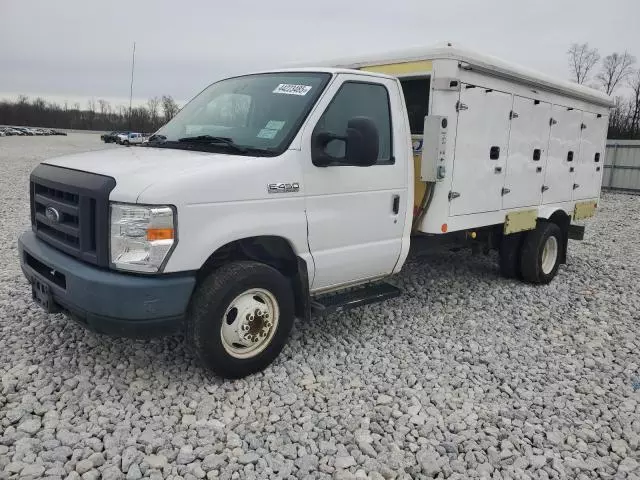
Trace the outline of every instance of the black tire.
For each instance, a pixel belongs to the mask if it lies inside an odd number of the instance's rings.
[[[129,141],[127,140],[126,139],[123,143],[123,145],[128,146],[130,145]]]
[[[189,308],[187,320],[187,340],[191,345],[202,364],[211,371],[224,378],[240,378],[264,369],[278,356],[286,342],[294,321],[294,298],[290,280],[275,269],[262,263],[247,261],[240,261],[225,265],[214,271],[200,283],[193,295]],[[227,308],[240,294],[254,288],[265,289],[274,296],[280,312],[276,330],[267,346],[261,352],[250,358],[236,358],[227,351],[222,341],[221,328]]]
[[[499,265],[501,274],[506,278],[521,278],[520,263],[522,245],[524,237],[523,233],[515,233],[508,235],[503,235],[500,243],[499,254]]]
[[[559,226],[549,222],[539,221],[536,229],[528,232],[525,236],[521,252],[520,266],[523,279],[528,282],[539,284],[548,284],[556,275],[563,256],[563,251],[564,245],[562,232]],[[554,237],[557,245],[557,253],[555,262],[550,270],[545,273],[542,266],[545,245],[550,237]]]

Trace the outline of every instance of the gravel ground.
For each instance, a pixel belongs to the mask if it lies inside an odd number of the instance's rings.
[[[588,222],[585,242],[571,242],[568,263],[550,286],[534,287],[500,278],[494,256],[472,256],[465,252],[439,254],[414,252],[397,282],[406,290],[401,298],[341,314],[297,323],[289,343],[277,361],[264,372],[237,382],[208,377],[178,338],[139,341],[107,338],[88,333],[60,315],[48,316],[34,306],[18,265],[16,238],[28,224],[28,173],[43,157],[102,147],[96,135],[71,134],[67,137],[0,138],[0,212],[3,227],[0,234],[0,479],[39,477],[92,480],[186,478],[424,478],[640,478],[640,337],[640,196],[605,194],[598,217]]]

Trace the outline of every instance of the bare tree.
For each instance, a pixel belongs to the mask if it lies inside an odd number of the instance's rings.
[[[161,100],[157,97],[153,97],[148,99],[147,103],[147,107],[150,119],[154,127],[158,120],[159,109]]]
[[[179,109],[178,105],[176,103],[170,95],[162,95],[162,106],[164,117],[165,122],[171,120],[177,113]]]
[[[632,90],[632,95],[629,101],[629,127],[630,133],[634,138],[640,129],[640,71],[636,71],[634,76],[629,80],[629,86]]]
[[[567,51],[569,67],[571,72],[572,80],[582,85],[588,79],[589,73],[600,60],[600,56],[596,48],[591,49],[587,43],[579,44],[574,42]]]
[[[611,95],[620,84],[633,73],[633,66],[637,59],[626,51],[622,54],[614,52],[603,59],[601,70],[596,77],[608,95]]]
[[[108,115],[110,111],[110,106],[109,102],[103,99],[99,99],[98,101],[101,115]]]

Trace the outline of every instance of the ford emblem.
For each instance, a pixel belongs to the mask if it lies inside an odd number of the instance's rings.
[[[51,206],[47,206],[45,211],[45,215],[47,219],[51,222],[56,224],[60,222],[60,215],[59,211],[55,208]]]

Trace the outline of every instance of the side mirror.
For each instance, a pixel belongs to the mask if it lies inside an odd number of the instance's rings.
[[[327,132],[318,132],[313,135],[311,148],[313,164],[319,167],[325,167],[332,164],[358,166],[366,167],[374,165],[377,161],[379,150],[379,134],[376,125],[369,117],[353,117],[347,124],[346,137]],[[327,146],[333,141],[344,142],[344,156],[338,157],[332,155],[327,152]]]

